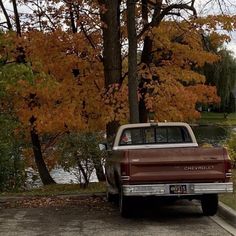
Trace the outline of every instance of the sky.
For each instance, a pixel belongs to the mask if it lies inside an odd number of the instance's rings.
[[[200,16],[212,15],[216,15],[222,13],[222,11],[226,14],[231,15],[235,15],[236,13],[236,0],[196,0],[195,3],[196,4],[195,6],[197,9]],[[236,31],[230,33],[231,41],[227,44],[226,45],[227,48],[233,52],[235,57],[236,57]],[[220,7],[219,5],[220,3]]]
[[[236,14],[236,0],[226,0],[228,1],[220,0],[213,0],[209,1],[203,0],[196,0],[195,5],[197,9],[199,15],[218,14],[222,11],[226,12],[228,14]],[[227,44],[226,45],[227,48],[233,52],[235,57],[236,57],[236,31],[230,33],[231,38],[231,42],[230,42]],[[9,0],[5,0],[3,1],[8,10],[12,11],[12,3],[9,2]],[[29,11],[29,9],[24,7],[23,9],[22,6],[19,10],[19,12],[23,12],[25,13]],[[3,17],[0,13],[0,22],[2,22]],[[213,5],[208,2],[215,2],[215,4]],[[220,8],[218,4],[220,2],[222,3]],[[176,0],[180,2],[184,0]],[[229,6],[230,4],[230,8]]]
[[[232,36],[232,40],[231,41],[227,46],[228,49],[232,51],[233,51],[235,58],[236,56],[236,33],[233,33]]]

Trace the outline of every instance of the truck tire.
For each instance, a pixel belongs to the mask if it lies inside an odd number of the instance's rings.
[[[127,218],[131,216],[130,200],[130,198],[126,196],[123,195],[122,190],[121,193],[119,195],[119,210],[122,217]]]
[[[206,194],[208,195],[203,195],[201,199],[201,205],[203,213],[206,216],[212,216],[216,214],[218,209],[218,195],[216,194]]]

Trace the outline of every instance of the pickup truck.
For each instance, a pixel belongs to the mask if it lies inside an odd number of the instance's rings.
[[[109,201],[119,196],[119,207],[121,215],[124,217],[130,216],[130,207],[133,197],[142,196],[159,196],[169,198],[183,198],[191,200],[194,199],[200,200],[202,209],[204,215],[212,215],[216,214],[218,206],[218,193],[233,192],[233,184],[231,181],[232,170],[231,169],[231,162],[226,149],[222,147],[199,147],[193,132],[191,128],[188,124],[180,122],[164,122],[162,123],[151,123],[129,124],[120,126],[111,149],[108,153],[105,169],[108,188],[107,189],[107,196]]]

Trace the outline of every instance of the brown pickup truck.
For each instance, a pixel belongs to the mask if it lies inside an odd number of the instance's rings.
[[[115,138],[112,150],[108,151],[109,154],[105,166],[107,182],[108,186],[107,191],[108,200],[112,200],[115,196],[119,196],[119,207],[121,215],[125,217],[129,215],[130,211],[129,207],[133,197],[140,196],[159,196],[171,198],[185,198],[190,200],[197,199],[201,201],[202,210],[204,215],[213,215],[217,212],[218,204],[218,193],[233,192],[233,185],[230,181],[232,173],[230,159],[225,148],[217,147],[199,147],[195,137],[191,128],[188,124],[179,122],[170,122],[168,123],[154,123],[132,124],[124,125],[120,127]]]

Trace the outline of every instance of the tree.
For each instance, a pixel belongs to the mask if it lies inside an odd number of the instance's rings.
[[[6,92],[6,82],[1,74],[0,81],[0,131],[1,129],[0,136],[0,191],[4,191],[17,190],[22,189],[24,186],[25,176],[24,163],[22,159],[21,150],[23,146],[22,137],[21,132],[18,136],[15,131],[19,124],[19,122],[17,118],[12,110],[13,104],[12,106],[11,97]],[[0,71],[1,73],[2,62],[4,62],[4,58],[1,58],[0,63]]]
[[[25,52],[27,56],[26,61],[31,62],[31,67],[24,65],[12,65],[5,66],[4,76],[8,77],[8,82],[11,82],[8,87],[8,91],[12,96],[14,103],[14,108],[19,118],[23,125],[31,134],[36,162],[42,180],[44,184],[54,183],[49,178],[45,172],[46,167],[42,161],[42,154],[38,136],[47,133],[55,133],[88,130],[97,130],[104,129],[106,123],[110,118],[106,114],[112,114],[108,106],[104,106],[102,73],[101,64],[99,60],[96,67],[94,60],[94,55],[85,44],[78,39],[84,35],[77,35],[73,34],[68,39],[63,31],[57,31],[46,35],[40,32],[33,32],[24,35],[24,38],[17,39],[20,44],[27,49]],[[73,73],[78,64],[80,67],[81,75],[76,77]],[[14,66],[19,68],[12,75],[5,72]],[[44,45],[44,50],[38,50],[40,44]],[[68,52],[68,45],[72,46],[73,51]],[[93,94],[92,98],[88,96],[88,89]],[[104,179],[100,171],[100,179]],[[96,165],[97,171],[99,171],[99,165]],[[45,38],[47,38],[47,45],[45,45]],[[99,112],[104,109],[104,113]]]
[[[121,84],[122,72],[121,46],[121,41],[120,36],[121,38],[120,25],[120,8],[121,0],[116,0],[112,1],[106,0],[99,0],[100,8],[100,14],[102,23],[103,41],[103,63],[104,69],[105,89],[109,89],[109,87],[115,84]],[[120,123],[114,120],[107,124],[107,135],[109,140],[113,138]]]
[[[77,133],[71,133],[65,136],[61,141],[59,148],[62,154],[60,160],[60,165],[63,166],[66,171],[71,171],[71,168],[78,169],[79,171],[75,173],[78,179],[82,186],[87,187],[90,181],[92,173],[96,170],[98,179],[104,178],[102,177],[99,178],[100,173],[97,172],[96,166],[104,162],[105,156],[105,152],[99,150],[99,142],[103,139],[101,134],[97,133],[89,132],[84,132],[79,134]]]
[[[143,34],[144,35],[142,55],[141,58],[141,62],[145,64],[149,67],[152,62],[153,43],[153,39],[150,35],[145,33],[149,31],[154,27],[158,28],[163,19],[167,16],[172,14],[177,16],[181,16],[180,12],[181,10],[192,11],[194,16],[196,15],[196,11],[194,7],[194,0],[186,2],[184,1],[179,3],[174,1],[175,2],[169,2],[165,5],[161,0],[155,1],[142,0],[142,18],[143,26],[139,35],[140,38]],[[140,122],[147,122],[148,118],[148,112],[146,108],[146,104],[145,100],[146,92],[147,92],[145,87],[143,87],[146,82],[145,78],[141,78],[139,86],[141,93],[141,97],[139,102]]]
[[[0,6],[4,15],[4,16],[6,20],[7,28],[8,30],[12,30],[13,29],[11,21],[9,16],[4,5],[2,0],[0,0]],[[1,25],[4,25],[4,22],[1,22]]]
[[[205,74],[207,83],[216,86],[218,95],[221,97],[220,110],[226,113],[228,113],[234,111],[234,107],[232,107],[231,102],[232,91],[235,85],[236,71],[236,61],[231,52],[223,48],[221,50],[219,47],[218,51],[216,48],[216,53],[220,56],[220,60],[213,64],[206,64],[203,69],[203,73]]]
[[[198,118],[199,114],[196,110],[196,103],[202,102],[216,104],[220,101],[216,94],[216,90],[212,87],[204,85],[205,81],[205,77],[193,70],[196,68],[202,67],[206,62],[211,63],[218,61],[218,56],[210,52],[204,50],[202,39],[201,32],[190,24],[182,22],[176,27],[176,22],[163,22],[160,26],[152,31],[153,35],[153,45],[152,62],[149,66],[145,63],[140,64],[139,74],[144,82],[142,87],[146,90],[144,99],[146,107],[152,112],[153,112],[156,119],[161,121],[166,120],[193,120]]]
[[[210,86],[205,86],[205,77],[196,72],[196,68],[201,67],[206,63],[213,63],[218,60],[218,56],[205,50],[204,29],[208,31],[211,36],[217,35],[214,40],[220,42],[227,41],[228,37],[214,33],[216,28],[220,27],[225,30],[233,30],[235,19],[228,16],[212,16],[196,18],[196,12],[194,8],[194,1],[189,2],[169,1],[165,4],[161,1],[143,1],[135,6],[134,2],[126,8],[125,1],[114,1],[101,0],[97,1],[45,1],[43,5],[35,1],[24,1],[24,4],[33,4],[35,10],[30,17],[26,15],[27,20],[21,23],[21,38],[8,32],[4,36],[5,40],[9,42],[7,46],[1,48],[6,71],[12,65],[16,66],[15,62],[20,62],[24,70],[16,73],[9,81],[15,80],[7,88],[13,99],[15,113],[26,130],[39,136],[50,134],[87,131],[95,131],[107,128],[108,138],[113,136],[119,123],[125,123],[130,117],[132,122],[136,122],[137,115],[128,112],[128,94],[131,102],[137,102],[137,91],[135,83],[139,82],[139,95],[140,121],[147,121],[148,112],[153,112],[156,120],[182,120],[187,121],[195,119],[200,115],[195,108],[197,102],[215,103],[219,102],[215,89]],[[195,17],[189,17],[187,21],[168,18],[168,16],[179,17],[184,9]],[[137,49],[143,46],[141,58],[138,68],[138,79],[135,75]],[[127,39],[130,45],[128,59],[128,83],[125,62],[127,54]],[[136,8],[136,21],[133,19]],[[128,29],[125,23],[128,19]]]
[[[127,0],[127,26],[129,46],[128,53],[128,73],[129,103],[130,123],[139,123],[139,119],[138,100],[138,96],[137,91],[138,93],[137,78],[137,40],[136,23],[135,19],[136,13],[135,15],[136,9],[136,2],[132,0]]]
[[[1,111],[0,116],[0,126],[1,130],[0,139],[0,192],[4,191],[17,190],[22,189],[24,186],[25,176],[24,163],[21,157],[21,151],[22,143],[20,139],[14,134],[14,130],[17,125],[17,120],[12,117],[11,115]]]

